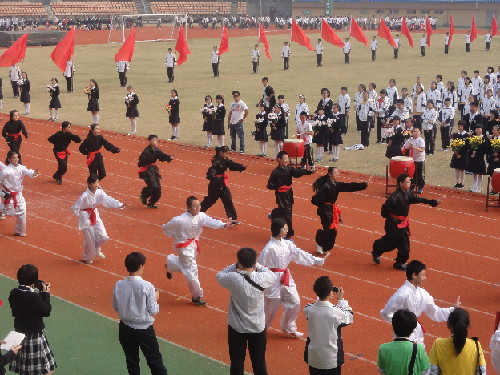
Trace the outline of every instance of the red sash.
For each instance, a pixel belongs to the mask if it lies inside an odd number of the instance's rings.
[[[94,160],[97,153],[100,153],[99,149],[98,151],[90,152],[88,153],[87,158],[87,166],[89,166]]]
[[[280,284],[287,286],[289,286],[290,274],[289,270],[288,268],[284,269],[274,268],[269,269],[273,272],[284,272],[280,280]]]
[[[16,142],[17,142],[20,136],[21,136],[21,132],[17,132],[19,133],[9,134],[6,135],[12,137],[13,137]]]
[[[410,229],[409,218],[406,216],[399,216],[392,214],[389,215],[389,216],[396,219],[401,220],[403,221],[396,226],[399,228],[408,228],[409,235],[411,235]]]
[[[68,150],[64,150],[66,151],[56,152],[56,156],[60,159],[66,159],[71,152]]]
[[[81,210],[86,211],[89,215],[90,224],[92,225],[96,225],[96,217],[95,208],[86,208]]]
[[[5,190],[10,193],[10,194],[9,198],[5,199],[3,203],[5,205],[9,203],[11,202],[9,201],[13,201],[14,207],[16,209],[18,204],[17,197],[18,192],[12,192],[9,190],[4,186],[4,190]]]
[[[282,193],[284,192],[288,192],[292,187],[291,185],[284,185],[280,186],[277,190],[277,191]]]
[[[144,172],[151,166],[156,165],[156,163],[151,163],[143,167],[141,167],[139,168],[138,173],[140,173]]]
[[[341,209],[334,203],[324,202],[324,204],[333,206],[332,207],[332,222],[329,228],[330,229],[335,229],[337,228],[337,224],[341,223],[340,222]]]
[[[195,242],[197,251],[199,254],[201,250],[199,245],[199,241],[194,238],[190,238],[192,239],[189,239],[185,242],[176,244],[175,247],[178,248],[185,248],[193,242]]]
[[[221,175],[215,175],[215,177],[223,177],[224,182],[225,186],[228,186],[228,175],[225,173]]]

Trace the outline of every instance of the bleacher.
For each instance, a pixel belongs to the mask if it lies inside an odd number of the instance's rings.
[[[0,4],[0,17],[13,16],[27,17],[40,16],[46,16],[47,12],[42,3],[36,2],[31,3],[21,2],[16,2],[12,1],[6,2],[2,1]]]
[[[51,3],[52,10],[56,16],[68,16],[85,15],[89,14],[94,15],[127,14],[137,14],[135,3],[130,1],[118,1],[114,2],[106,1],[82,1],[78,2],[72,1],[64,1],[62,2],[55,2]]]
[[[177,13],[182,14],[186,13],[195,15],[208,14],[206,15],[215,14],[231,14],[232,7],[231,2],[222,2],[196,1],[194,2],[184,1],[182,2],[151,2],[151,8],[153,12],[159,14],[163,13],[168,14],[173,14]]]
[[[238,2],[237,7],[237,14],[247,14],[247,2]]]

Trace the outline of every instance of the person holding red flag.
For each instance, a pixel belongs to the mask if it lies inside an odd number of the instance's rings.
[[[62,121],[62,129],[49,137],[48,141],[53,144],[53,152],[58,164],[58,170],[54,173],[53,178],[59,186],[62,184],[62,179],[63,175],[67,172],[67,165],[68,157],[70,153],[68,147],[71,142],[81,143],[81,138],[77,135],[71,134],[71,123],[68,121]]]
[[[283,70],[288,70],[289,68],[289,58],[291,54],[291,49],[290,51],[289,43],[285,41],[283,46],[282,49],[281,55],[283,59]]]
[[[490,51],[491,45],[492,36],[492,32],[490,29],[485,35],[485,42],[486,46],[485,46],[486,51]]]

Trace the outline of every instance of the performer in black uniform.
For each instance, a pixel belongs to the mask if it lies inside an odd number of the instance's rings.
[[[21,93],[20,96],[20,101],[24,104],[25,110],[23,114],[24,115],[30,115],[30,82],[28,78],[28,76],[26,72],[22,72],[21,77],[22,78],[18,81],[18,85]]]
[[[157,208],[156,203],[161,198],[161,176],[159,172],[159,169],[156,165],[156,161],[166,161],[170,163],[172,161],[172,157],[166,154],[157,147],[158,143],[158,137],[155,135],[149,135],[148,138],[149,144],[143,151],[139,157],[138,165],[139,167],[139,178],[143,179],[147,186],[143,188],[140,197],[141,203],[151,208]]]
[[[241,224],[237,220],[237,214],[232,200],[232,196],[228,186],[228,177],[226,173],[227,170],[241,172],[246,170],[245,166],[228,159],[229,148],[226,145],[221,147],[215,147],[216,153],[212,161],[212,165],[207,172],[207,178],[210,182],[208,188],[208,194],[201,203],[201,212],[205,212],[216,203],[219,198],[220,198],[224,206],[227,217],[232,220],[232,225]]]
[[[100,128],[98,124],[92,124],[86,139],[80,144],[79,150],[82,154],[87,156],[87,164],[90,175],[95,174],[101,182],[106,177],[106,173],[103,161],[103,157],[100,151],[101,147],[103,147],[107,150],[113,153],[119,153],[121,149],[108,142],[100,133]]]
[[[88,102],[87,111],[90,111],[92,115],[92,124],[99,124],[99,110],[100,112],[99,103],[99,87],[97,83],[94,79],[91,79],[89,83],[89,87],[86,88],[84,92],[88,97]]]
[[[372,259],[376,264],[380,264],[380,257],[383,253],[393,251],[396,247],[398,250],[396,261],[393,265],[393,268],[404,271],[406,268],[405,264],[409,258],[410,246],[409,235],[410,237],[409,221],[408,217],[410,204],[424,203],[435,207],[439,204],[441,200],[431,200],[414,195],[410,189],[411,183],[410,177],[406,174],[402,174],[397,177],[397,190],[389,196],[381,208],[381,215],[385,220],[385,235],[373,243]]]
[[[68,121],[62,121],[62,130],[57,132],[49,137],[48,141],[53,144],[53,151],[58,164],[58,168],[53,177],[57,184],[62,185],[62,176],[66,173],[67,169],[67,165],[68,155],[71,153],[67,149],[69,145],[72,141],[76,143],[81,143],[81,138],[77,135],[73,135],[71,132],[71,123]]]
[[[16,152],[19,157],[19,164],[22,164],[21,159],[20,148],[22,140],[21,132],[27,140],[28,134],[24,124],[19,118],[19,112],[16,110],[11,110],[10,113],[10,121],[6,122],[2,130],[2,137],[5,138],[10,150]],[[5,163],[8,164],[8,162]]]
[[[316,246],[318,254],[323,254],[327,253],[334,247],[337,234],[337,224],[341,223],[341,211],[336,204],[339,192],[352,192],[365,190],[369,184],[365,182],[361,183],[347,183],[336,181],[341,174],[336,167],[329,167],[327,174],[317,179],[313,184],[313,190],[315,194],[312,198],[311,203],[318,206],[317,214],[320,218],[323,229],[318,229],[316,235]]]
[[[49,117],[48,121],[54,121],[58,120],[58,112],[59,108],[62,108],[59,98],[60,91],[57,78],[52,78],[51,81],[51,85],[47,85],[47,89],[51,97],[51,99],[49,105],[50,119]]]
[[[294,202],[292,184],[292,178],[298,178],[304,175],[311,175],[314,171],[288,166],[289,160],[288,154],[285,150],[278,153],[277,158],[279,164],[278,167],[273,170],[268,180],[267,189],[271,190],[275,190],[276,202],[279,208],[272,211],[271,218],[272,219],[279,217],[284,218],[286,221],[289,229],[286,238],[289,239],[295,234],[292,225],[292,211]]]
[[[136,93],[133,92],[133,86],[128,84],[127,91],[127,95],[125,96],[126,112],[126,116],[130,121],[130,127],[131,125],[130,132],[126,135],[135,135],[137,131],[136,126],[136,118],[139,117],[139,112],[137,106],[139,102],[139,99]]]

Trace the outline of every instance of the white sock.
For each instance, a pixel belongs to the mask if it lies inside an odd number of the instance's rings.
[[[175,129],[175,135],[178,139],[179,135],[179,126],[176,126]]]
[[[92,120],[93,124],[97,124],[97,116],[96,115],[92,115]]]
[[[176,127],[172,126],[172,136],[175,136],[175,128]]]
[[[3,99],[0,99],[0,110],[4,109],[3,108]]]
[[[51,120],[53,117],[53,113],[52,109],[49,109],[50,117]]]
[[[323,156],[324,149],[322,145],[320,146],[317,145],[316,149],[317,157],[318,158],[322,158]]]
[[[473,176],[473,181],[471,190],[474,190],[472,191],[476,190],[477,182],[477,176],[475,173]]]
[[[30,113],[30,103],[26,103],[26,112],[29,113]],[[1,104],[0,106],[1,108]]]
[[[478,175],[477,176],[477,183],[476,188],[477,190],[481,190],[482,184],[483,176],[484,175],[480,174]]]
[[[54,117],[55,120],[58,120],[58,109],[54,109],[56,110],[53,112],[55,112]]]
[[[455,169],[455,175],[457,183],[458,184],[460,184],[460,171],[459,169]]]
[[[219,146],[220,147],[224,146],[224,136],[222,135],[217,135],[217,138]]]
[[[340,146],[336,145],[338,146],[332,146],[333,155],[333,159],[338,159],[339,157]]]
[[[267,142],[264,142],[263,145],[263,154],[266,155],[267,153]]]
[[[131,124],[130,132],[131,134],[135,134],[136,132],[136,120],[134,119],[130,119],[130,126]]]
[[[280,151],[280,147],[279,142],[275,141],[275,149],[277,155]]]
[[[462,184],[464,183],[465,177],[465,170],[459,170],[459,183]]]
[[[99,114],[96,114],[95,116],[96,120],[95,123],[98,124],[99,122]]]
[[[206,132],[207,134],[207,145],[211,146],[212,142],[212,133],[208,131]]]

